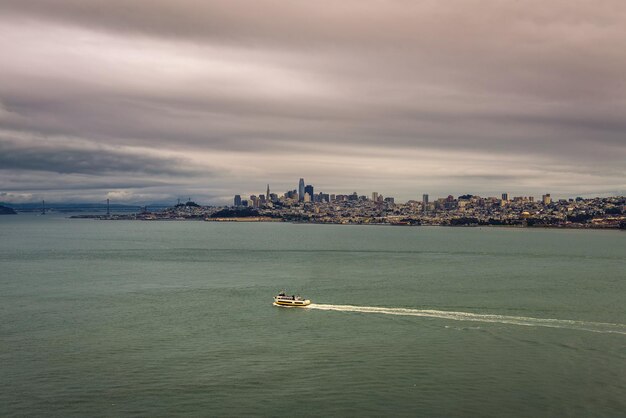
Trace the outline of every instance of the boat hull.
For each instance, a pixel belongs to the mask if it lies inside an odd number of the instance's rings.
[[[276,306],[289,307],[305,307],[311,304],[310,300],[283,300],[275,299],[274,303],[272,303]]]

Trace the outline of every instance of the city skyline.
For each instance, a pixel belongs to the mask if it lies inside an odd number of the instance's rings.
[[[151,212],[144,207],[139,213],[111,214],[107,208],[107,214],[77,215],[72,218],[88,219],[165,221],[184,220],[219,222],[281,222],[327,224],[417,226],[500,226],[528,228],[626,229],[626,196],[586,199],[579,197],[572,199],[554,199],[549,192],[536,199],[532,196],[510,196],[505,192],[499,197],[484,197],[468,194],[457,197],[450,196],[430,200],[429,194],[423,194],[422,201],[397,202],[393,197],[386,197],[373,191],[371,197],[354,192],[350,194],[330,194],[321,192],[314,194],[312,185],[307,185],[305,195],[301,197],[303,179],[299,180],[298,189],[287,191],[283,194],[271,193],[268,185],[265,194],[251,195],[249,200],[235,194],[232,204],[224,206],[203,206],[191,201]]]
[[[398,203],[419,202],[424,207],[435,200],[464,198],[477,197],[507,202],[514,201],[535,202],[535,200],[546,205],[552,202],[607,197],[619,197],[623,195],[605,196],[558,196],[548,192],[535,196],[531,194],[502,192],[501,194],[481,195],[467,192],[458,195],[446,194],[439,196],[431,196],[427,193],[422,194],[421,199],[415,197],[404,200],[376,191],[361,193],[356,191],[350,192],[331,192],[317,189],[317,193],[313,193],[315,186],[306,183],[304,178],[300,178],[296,188],[277,193],[271,193],[272,198],[270,198],[270,185],[267,183],[265,194],[258,193],[240,194],[235,194],[230,203],[226,202],[224,206],[248,206],[256,208],[262,206],[267,202],[283,201],[289,199],[301,203],[328,203],[334,201],[336,196],[344,198],[355,196],[359,200]]]
[[[289,3],[260,0],[252,4],[238,1],[122,2],[117,0],[85,2],[0,0],[0,169],[0,202],[58,201],[147,203],[173,201],[184,195],[209,204],[230,203],[234,194],[259,194],[268,183],[277,190],[291,189],[292,177],[314,179],[316,190],[370,194],[374,191],[406,201],[426,193],[435,196],[466,194],[499,195],[607,196],[626,195],[626,115],[625,5],[610,0],[606,8],[590,2],[492,0],[459,2],[356,1],[311,3],[297,0]]]

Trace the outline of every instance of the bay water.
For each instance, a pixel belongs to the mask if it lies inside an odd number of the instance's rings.
[[[599,417],[626,416],[626,232],[540,229],[356,226],[261,223],[164,222],[76,220],[53,214],[42,216],[24,214],[0,217],[0,416],[318,416],[539,417],[572,416]],[[310,308],[283,308],[272,306],[272,297],[282,290],[312,299]]]

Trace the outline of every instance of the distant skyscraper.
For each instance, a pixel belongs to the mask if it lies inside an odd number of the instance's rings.
[[[507,201],[509,200],[508,195],[508,193],[503,193],[502,195],[502,199],[503,201]]]
[[[301,201],[304,200],[305,188],[305,183],[303,178],[300,178],[299,182],[298,191],[299,200]]]
[[[372,200],[373,202],[377,202],[378,198],[378,192],[373,192],[372,195]]]
[[[546,194],[542,196],[542,200],[544,205],[552,204],[551,203],[551,196],[550,194]]]
[[[304,189],[305,196],[308,193],[311,198],[311,200],[313,200],[314,192],[314,187],[311,185],[306,185]]]
[[[269,201],[270,201],[270,188],[268,183],[267,185],[266,196],[266,200]]]
[[[241,206],[242,204],[242,200],[240,195],[235,195],[234,200],[234,206]]]
[[[425,213],[428,209],[429,199],[429,195],[427,194],[423,194],[423,210]]]

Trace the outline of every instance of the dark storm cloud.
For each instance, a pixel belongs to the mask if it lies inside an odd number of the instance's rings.
[[[401,194],[406,186],[444,192],[452,186],[475,188],[478,183],[487,192],[506,187],[535,192],[551,188],[552,193],[572,193],[577,189],[624,190],[626,151],[626,26],[626,7],[619,1],[552,2],[503,0],[483,1],[276,1],[148,1],[0,0],[0,127],[41,140],[2,143],[0,167],[94,175],[118,171],[184,178],[180,157],[166,158],[168,152],[187,157],[217,180],[208,185],[205,176],[173,187],[194,190],[207,186],[206,194],[229,196],[235,190],[245,191],[251,177],[282,184],[285,176],[317,178],[341,192],[366,178],[370,187]],[[72,147],[48,139],[67,136],[92,145]],[[120,150],[127,146],[161,152],[150,156]]]
[[[18,135],[12,135],[0,132],[0,169],[9,170],[43,171],[64,174],[85,174],[96,175],[112,173],[124,173],[129,174],[138,173],[154,175],[187,176],[192,175],[197,168],[191,167],[187,161],[170,158],[161,158],[116,150],[96,145],[76,145],[71,142],[51,144],[43,138],[34,138],[34,140],[17,139]]]
[[[66,176],[62,182],[51,180],[49,178],[36,176],[29,176],[30,180],[25,182],[23,178],[17,179],[5,179],[0,185],[2,189],[13,189],[17,187],[23,192],[35,192],[43,189],[50,191],[70,190],[74,191],[93,190],[102,190],[141,189],[158,187],[167,185],[167,182],[161,182],[145,179],[134,181],[129,181],[125,179],[114,178],[98,180],[99,179],[86,179],[83,177],[78,177],[76,183],[69,181]]]
[[[160,181],[148,178],[137,178],[129,179],[127,173],[114,173],[103,176],[97,176],[74,173],[75,174],[58,174],[50,172],[38,171],[27,172],[6,170],[0,178],[0,190],[19,190],[19,192],[0,192],[0,195],[9,196],[13,194],[37,194],[42,190],[54,195],[54,199],[58,200],[57,197],[66,193],[77,194],[92,194],[98,197],[98,201],[103,200],[109,191],[134,190],[152,190],[167,189],[169,184],[167,181]]]

